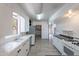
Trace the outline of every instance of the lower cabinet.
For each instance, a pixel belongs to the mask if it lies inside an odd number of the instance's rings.
[[[30,34],[32,35],[31,40],[31,45],[35,45],[35,35],[34,34]]]
[[[24,53],[23,48],[19,49],[17,52],[17,56],[24,56],[24,55],[23,51]]]
[[[66,55],[65,54],[63,50],[65,50],[63,48],[64,46],[60,39],[59,39],[55,37],[53,37],[53,44],[59,51],[62,55]]]
[[[30,48],[30,40],[27,40],[23,46],[24,50],[23,48],[24,52],[25,53],[23,54],[28,55]]]
[[[20,46],[16,49],[14,49],[16,50],[12,52],[11,55],[12,56],[27,56],[29,52],[30,44],[30,40],[29,39],[26,41]]]
[[[10,56],[21,56],[22,55],[21,51],[22,53],[22,46],[19,47],[10,53]]]

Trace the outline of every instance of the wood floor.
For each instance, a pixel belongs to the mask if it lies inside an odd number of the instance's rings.
[[[33,46],[31,47],[31,51],[29,52],[29,56],[60,56],[61,55],[55,47],[50,43],[49,42],[48,40],[44,39],[36,38],[36,42],[35,46]]]

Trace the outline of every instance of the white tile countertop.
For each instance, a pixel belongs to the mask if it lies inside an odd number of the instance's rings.
[[[0,55],[5,56],[5,55],[9,55],[9,54],[20,46],[26,41],[29,40],[27,39],[31,37],[31,35],[26,35],[22,37],[20,37],[20,39],[9,42],[4,44],[0,46]],[[25,38],[25,39],[24,40],[24,38]]]

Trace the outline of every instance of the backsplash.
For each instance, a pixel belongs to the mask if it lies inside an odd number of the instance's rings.
[[[70,36],[74,36],[74,35],[73,31],[63,30],[62,34]]]
[[[16,39],[18,35],[17,34],[15,35],[11,35],[5,36],[1,38],[0,39],[0,45],[4,44],[11,41],[16,40]]]
[[[27,34],[29,32],[21,32],[21,36],[23,36]]]

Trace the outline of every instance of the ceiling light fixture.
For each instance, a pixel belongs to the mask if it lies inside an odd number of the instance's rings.
[[[37,14],[36,18],[37,16],[37,20],[41,20],[43,18],[44,14],[40,13],[42,14]]]
[[[67,12],[70,14],[72,14],[72,9],[71,9]]]
[[[44,16],[43,12],[42,14],[43,8],[43,3],[41,3],[40,6],[40,13],[36,15],[36,19],[39,20],[41,20]]]
[[[64,16],[64,17],[68,17],[71,18],[73,14],[72,9],[68,10],[68,11]]]
[[[17,16],[18,14],[16,12],[12,12],[14,16]]]

